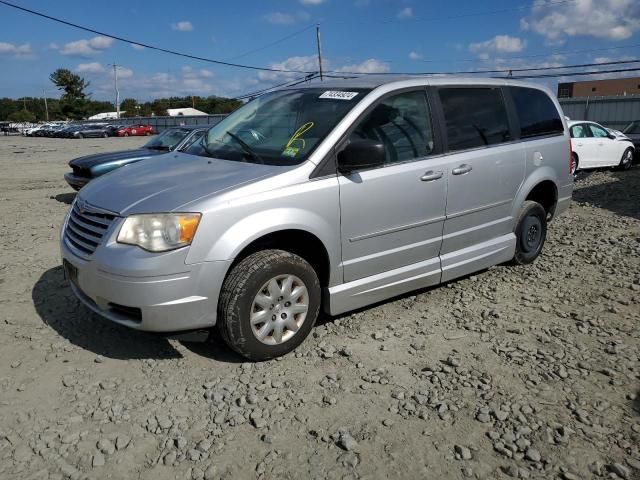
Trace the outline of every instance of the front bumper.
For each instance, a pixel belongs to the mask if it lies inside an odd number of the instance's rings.
[[[157,254],[152,254],[136,247],[116,244],[113,240],[108,240],[97,248],[89,260],[78,257],[62,237],[61,242],[61,252],[66,272],[72,271],[71,287],[76,296],[89,308],[100,315],[114,322],[139,330],[154,332],[174,332],[213,327],[216,322],[218,296],[230,262],[205,262],[189,265],[185,264],[188,248]],[[163,263],[165,272],[158,271]]]
[[[87,177],[83,177],[77,176],[70,172],[64,173],[64,178],[70,186],[76,190],[79,190],[88,183],[91,179]]]

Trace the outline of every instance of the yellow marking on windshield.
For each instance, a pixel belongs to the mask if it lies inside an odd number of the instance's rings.
[[[307,122],[296,130],[287,143],[286,148],[292,147],[297,141],[302,143],[301,149],[305,149],[305,140],[300,136],[309,131],[314,126],[314,122]]]

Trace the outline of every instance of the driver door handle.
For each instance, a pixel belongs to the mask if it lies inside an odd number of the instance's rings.
[[[443,177],[443,172],[441,171],[434,171],[430,170],[424,173],[424,175],[420,177],[420,180],[425,182],[429,181],[433,181],[439,179]]]
[[[471,166],[467,164],[463,164],[458,167],[453,169],[452,172],[453,175],[462,175],[468,173],[472,170]]]

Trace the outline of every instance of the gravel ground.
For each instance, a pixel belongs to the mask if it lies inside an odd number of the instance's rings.
[[[640,167],[628,172],[601,171],[580,177],[570,211],[552,223],[543,256],[531,267],[498,266],[470,277],[338,318],[324,318],[298,351],[282,359],[256,364],[245,363],[216,339],[206,344],[180,343],[132,331],[101,320],[77,302],[63,278],[58,250],[58,231],[73,194],[61,178],[68,160],[80,154],[140,146],[146,139],[62,140],[0,137],[0,461],[0,478],[71,479],[90,478],[189,479],[354,478],[537,478],[541,479],[640,478],[640,202]]]

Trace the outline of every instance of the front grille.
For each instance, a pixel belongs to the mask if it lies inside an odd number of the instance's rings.
[[[78,202],[74,202],[70,214],[65,231],[65,240],[77,251],[84,257],[90,256],[96,249],[101,242],[104,235],[114,219],[115,215],[104,212],[85,204],[81,210],[77,205]]]

